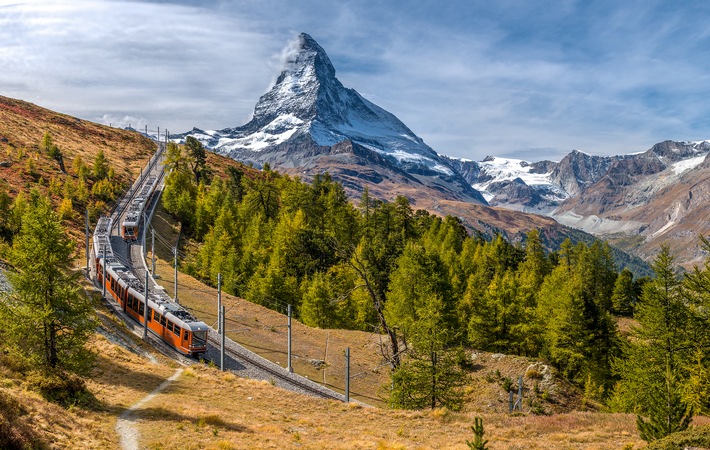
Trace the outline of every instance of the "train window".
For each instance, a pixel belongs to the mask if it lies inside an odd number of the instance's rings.
[[[167,323],[167,329],[172,332],[173,330],[173,323],[169,321]]]
[[[161,326],[166,327],[166,318],[164,316],[160,316],[159,321],[161,325]]]
[[[190,337],[190,332],[188,331],[184,331],[183,336],[183,340],[189,341]]]
[[[178,325],[174,325],[174,327],[173,331],[176,336],[180,337],[181,328]]]
[[[138,311],[139,315],[143,315],[145,311],[144,308],[144,302],[140,302],[139,300],[138,305]]]
[[[151,322],[153,319],[154,310],[149,308],[148,313],[148,322]]]
[[[202,346],[206,344],[207,335],[206,331],[197,331],[193,332],[193,338],[192,343],[194,347],[197,347]]]

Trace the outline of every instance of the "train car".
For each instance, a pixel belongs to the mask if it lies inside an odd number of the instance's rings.
[[[121,226],[121,237],[125,240],[137,240],[138,230],[140,219],[140,214],[137,214],[134,216],[127,215]]]
[[[97,278],[100,283],[105,284],[107,294],[112,296],[121,307],[125,313],[141,325],[145,323],[145,308],[147,303],[148,311],[147,317],[148,329],[181,353],[193,357],[197,357],[206,352],[208,326],[204,322],[199,321],[180,305],[172,302],[162,290],[149,294],[146,302],[144,285],[132,272],[108,252],[96,258]]]
[[[158,177],[154,175],[149,175],[138,194],[132,199],[127,209],[120,229],[121,237],[125,240],[137,240],[140,225],[144,209],[150,205],[156,187],[158,183]]]

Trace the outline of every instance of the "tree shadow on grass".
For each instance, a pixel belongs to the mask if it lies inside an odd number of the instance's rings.
[[[105,373],[91,375],[95,379],[101,379],[105,382],[111,385],[121,385],[135,389],[139,389],[145,392],[151,392],[158,386],[165,381],[165,377],[149,372],[139,372],[131,370],[116,363],[109,357],[99,354],[96,358],[97,367]]]
[[[252,429],[243,425],[227,422],[216,415],[197,416],[181,414],[179,412],[161,407],[151,407],[138,409],[133,411],[129,414],[128,418],[132,420],[153,421],[161,420],[162,421],[169,421],[177,423],[188,422],[197,428],[212,427],[222,430],[244,433],[255,433]]]

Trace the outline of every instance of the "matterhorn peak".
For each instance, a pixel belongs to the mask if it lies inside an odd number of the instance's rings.
[[[335,78],[335,70],[329,58],[323,48],[309,35],[305,33],[301,33],[284,51],[284,58],[283,71],[279,79],[281,80],[289,73],[301,72],[305,69],[314,69],[317,75],[325,79],[330,79]]]
[[[368,154],[370,159],[407,174],[408,180],[423,177],[448,184],[458,197],[485,203],[482,197],[457,173],[403,123],[396,117],[363,97],[355,90],[344,87],[335,75],[335,69],[324,49],[309,34],[301,33],[287,45],[282,54],[282,70],[273,85],[257,102],[251,121],[243,126],[219,131],[190,133],[213,150],[240,160],[259,164],[268,159],[274,162],[279,159],[273,153],[286,152],[290,155],[288,165],[295,167],[303,162],[303,158],[297,158],[298,150],[310,146],[321,152],[340,144],[349,145],[362,154]]]
[[[252,120],[242,127],[228,130],[236,139],[229,141],[221,140],[218,150],[226,151],[239,150],[257,151],[283,142],[288,139],[307,136],[316,144],[322,146],[331,146],[344,141],[350,141],[364,145],[369,149],[395,159],[400,164],[403,160],[417,165],[422,164],[448,173],[448,169],[438,163],[436,153],[398,119],[393,115],[367,100],[353,89],[345,88],[335,76],[335,70],[324,49],[309,34],[301,33],[283,50],[283,69],[272,88],[258,100]]]

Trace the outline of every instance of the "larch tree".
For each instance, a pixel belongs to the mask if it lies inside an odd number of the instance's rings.
[[[616,279],[612,296],[612,308],[615,313],[624,316],[631,316],[636,302],[636,291],[632,273],[629,269],[624,268]]]
[[[103,150],[99,150],[99,151],[94,159],[94,163],[92,169],[93,175],[96,180],[101,180],[108,177],[109,171],[109,165],[106,157]]]
[[[682,398],[682,388],[685,377],[684,368],[693,356],[688,334],[692,316],[683,298],[681,282],[676,275],[668,247],[664,246],[652,265],[656,278],[645,285],[635,316],[640,326],[634,329],[626,350],[625,358],[619,361],[617,368],[627,393],[632,393],[637,414],[637,425],[642,439],[652,441],[686,429],[692,420],[693,410]]]
[[[74,244],[63,229],[59,218],[46,198],[35,196],[26,208],[19,233],[15,237],[8,257],[14,271],[7,272],[14,290],[0,301],[0,314],[4,324],[4,344],[10,352],[29,367],[40,368],[47,371],[68,371],[84,375],[92,366],[92,353],[84,346],[96,326],[92,303],[82,291],[77,281],[78,273],[72,273],[71,266],[73,260]]]
[[[397,269],[393,272],[385,308],[385,316],[391,325],[399,328],[408,350],[400,365],[392,373],[392,390],[389,401],[394,407],[417,408],[445,406],[452,409],[460,408],[463,398],[461,388],[465,380],[465,375],[461,367],[461,356],[457,344],[460,339],[457,332],[455,308],[447,269],[437,254],[428,252],[425,248],[409,243],[397,262]]]
[[[689,339],[693,347],[693,358],[688,364],[689,376],[684,385],[684,400],[694,407],[695,411],[707,415],[710,411],[710,259],[706,259],[702,268],[696,267],[685,275],[683,295],[693,314],[693,321],[692,326],[689,330]],[[706,252],[710,252],[710,241],[701,235],[701,247]]]
[[[206,169],[206,150],[202,143],[192,136],[188,136],[185,142],[185,146],[190,159],[190,165],[195,179],[195,183],[198,184],[202,179]]]

